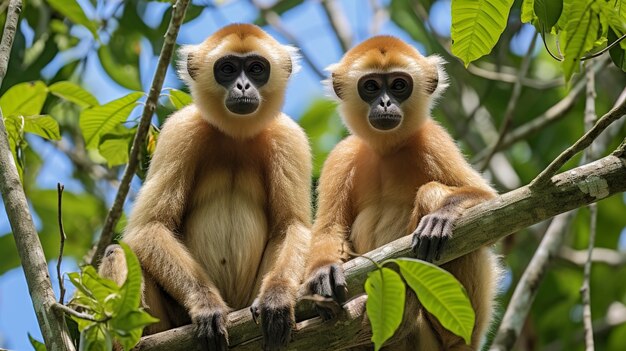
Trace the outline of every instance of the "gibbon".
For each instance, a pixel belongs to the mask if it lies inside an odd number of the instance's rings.
[[[340,62],[329,67],[332,75],[328,83],[338,98],[340,113],[351,134],[334,148],[324,163],[318,187],[318,211],[312,231],[311,251],[306,266],[305,290],[343,302],[346,296],[345,279],[340,264],[348,259],[350,251],[363,254],[406,235],[413,235],[413,249],[419,258],[430,261],[437,259],[451,233],[455,221],[463,210],[494,197],[496,193],[484,179],[469,165],[448,133],[429,117],[432,104],[447,86],[447,77],[443,69],[443,60],[436,56],[424,57],[414,48],[395,37],[377,36],[365,41],[347,52]],[[403,322],[387,349],[408,350],[440,350],[477,349],[490,321],[499,268],[495,257],[488,248],[482,248],[441,266],[464,284],[476,314],[476,321],[470,345],[441,326],[437,320],[420,306],[413,294],[408,294]],[[324,319],[332,318],[334,312],[320,304],[316,307]]]
[[[139,193],[122,240],[128,244],[140,260],[144,277],[144,304],[151,314],[160,319],[158,323],[148,327],[144,333],[150,334],[191,323],[209,350],[226,350],[228,343],[226,324],[228,311],[251,306],[255,319],[260,316],[265,349],[278,349],[290,341],[297,290],[302,281],[310,237],[311,215],[311,155],[307,137],[301,128],[281,111],[288,78],[297,67],[295,49],[280,44],[256,25],[236,24],[222,28],[199,45],[182,47],[179,73],[190,88],[195,103],[171,115],[163,126],[145,183]],[[125,280],[126,267],[121,247],[113,245],[108,248],[100,268],[100,274],[121,283]]]

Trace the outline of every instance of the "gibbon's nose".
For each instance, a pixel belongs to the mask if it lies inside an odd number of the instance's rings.
[[[379,105],[384,108],[385,112],[390,105],[391,107],[391,99],[386,93],[382,95],[379,101]]]
[[[235,84],[236,89],[240,90],[244,94],[246,90],[250,89],[251,85],[251,84],[245,75],[242,74],[236,81]]]

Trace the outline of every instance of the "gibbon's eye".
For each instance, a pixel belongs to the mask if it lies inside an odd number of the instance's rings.
[[[248,71],[253,74],[258,74],[263,73],[264,69],[265,70],[264,66],[260,63],[258,62],[254,62],[249,66]]]
[[[393,90],[400,91],[404,90],[407,86],[407,84],[405,80],[401,79],[397,79],[395,80],[394,80],[391,86],[392,91]]]
[[[220,71],[225,74],[232,74],[236,72],[236,68],[233,64],[229,63],[225,63],[220,67]]]
[[[377,82],[373,80],[367,80],[364,84],[363,86],[366,91],[369,92],[375,92],[379,90],[379,86]]]

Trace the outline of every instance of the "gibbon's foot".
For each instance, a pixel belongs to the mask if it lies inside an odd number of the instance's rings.
[[[420,221],[416,230],[414,231],[412,241],[412,249],[418,259],[430,262],[440,259],[441,252],[446,242],[450,239],[454,223],[459,216],[448,211],[439,210],[423,217]]]
[[[316,309],[323,320],[329,320],[335,317],[340,305],[346,301],[347,295],[347,286],[344,271],[340,264],[332,264],[319,268],[312,278],[310,278],[306,284],[309,293],[319,295],[325,298],[331,298],[338,304],[330,304],[327,302],[316,302]]]
[[[192,318],[194,326],[195,333],[202,343],[205,349],[212,351],[226,351],[228,348],[228,334],[226,326],[227,318],[227,310],[223,309],[210,309],[205,312],[200,313]]]
[[[253,319],[256,323],[261,325],[263,336],[263,350],[270,351],[275,351],[283,349],[291,340],[291,332],[295,325],[294,308],[291,295],[283,289],[266,291],[262,296],[255,299],[250,309]]]

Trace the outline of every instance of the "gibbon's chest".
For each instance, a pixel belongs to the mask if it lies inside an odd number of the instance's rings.
[[[237,308],[249,304],[254,291],[257,269],[260,264],[268,237],[268,222],[266,210],[267,195],[264,183],[264,169],[259,154],[240,145],[227,148],[222,147],[220,151],[208,150],[196,175],[195,182],[191,192],[184,225],[184,237],[188,248],[220,291],[230,307]]]
[[[355,167],[354,189],[352,195],[353,204],[355,211],[355,219],[351,228],[350,238],[357,253],[362,254],[410,233],[412,229],[408,228],[416,194],[418,187],[428,182],[412,153],[402,150],[395,154],[388,155],[383,158],[377,155],[361,153],[357,155],[357,161]]]

